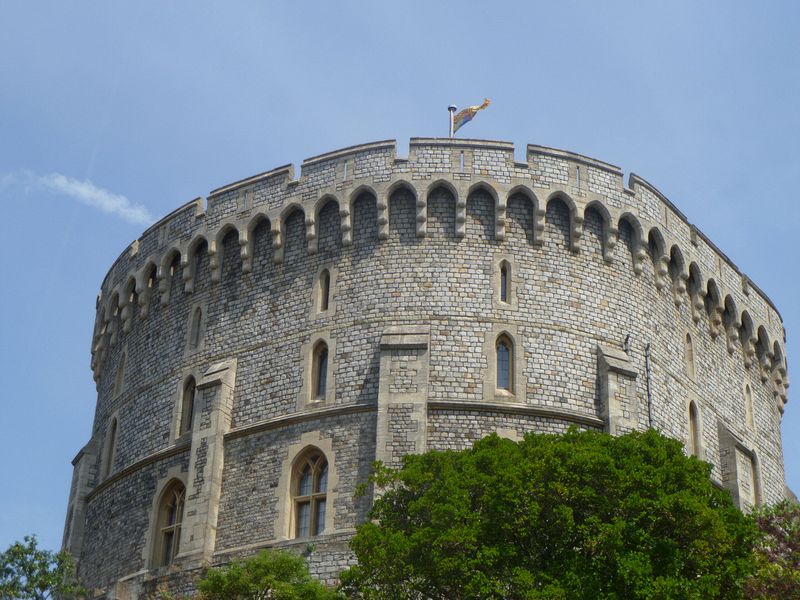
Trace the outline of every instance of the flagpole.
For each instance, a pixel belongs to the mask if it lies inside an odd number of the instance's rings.
[[[455,105],[448,106],[449,116],[449,137],[452,138],[454,137],[454,116],[457,109]]]

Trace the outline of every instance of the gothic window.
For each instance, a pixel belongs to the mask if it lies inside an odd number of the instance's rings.
[[[107,478],[111,472],[114,461],[116,448],[117,428],[118,426],[116,418],[113,418],[109,428],[106,440],[106,450],[104,459],[102,475],[103,479]]]
[[[164,490],[159,505],[157,519],[157,542],[155,546],[153,561],[156,567],[168,566],[172,564],[179,551],[180,545],[181,528],[183,517],[185,497],[185,487],[181,482],[175,481]]]
[[[687,375],[688,375],[690,379],[694,380],[696,376],[694,350],[692,336],[687,332],[685,339],[685,358]]]
[[[313,355],[312,378],[311,387],[312,391],[311,398],[312,401],[320,401],[324,400],[326,395],[328,364],[328,348],[324,341],[319,341],[314,349]]]
[[[329,307],[330,291],[330,273],[328,269],[324,269],[319,276],[319,298],[318,303],[319,311],[322,312],[327,311]]]
[[[302,538],[320,535],[323,531],[325,526],[327,490],[328,466],[326,458],[320,451],[314,449],[302,455],[295,465],[292,491],[294,510],[295,527],[294,536],[298,538]]]
[[[194,407],[194,403],[196,391],[196,383],[194,377],[189,376],[182,390],[179,436],[192,430]]]
[[[700,457],[701,445],[701,435],[698,410],[694,401],[690,401],[689,406],[689,451],[691,455]]]
[[[513,368],[513,347],[508,337],[504,335],[498,337],[496,344],[496,377],[497,375],[496,388],[499,391],[504,391],[509,393],[513,393],[513,378],[512,374]]]

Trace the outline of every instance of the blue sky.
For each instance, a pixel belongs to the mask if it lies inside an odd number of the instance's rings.
[[[258,2],[9,2],[0,3],[0,200],[6,252],[0,263],[0,357],[5,373],[2,399],[0,549],[32,531],[51,549],[60,544],[73,456],[88,439],[96,400],[88,357],[96,292],[113,259],[153,220],[216,187],[283,164],[348,145],[391,138],[405,154],[409,137],[447,135],[447,104],[467,105],[491,97],[493,105],[462,130],[462,136],[513,141],[521,159],[527,142],[568,149],[614,163],[651,181],[771,297],[783,315],[791,378],[800,334],[797,231],[800,220],[796,188],[800,173],[800,4],[725,2],[375,2],[296,3]],[[783,428],[788,483],[800,493],[800,411],[791,388]]]

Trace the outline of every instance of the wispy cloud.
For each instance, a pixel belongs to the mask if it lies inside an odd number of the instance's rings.
[[[127,197],[97,186],[88,179],[81,181],[56,172],[45,175],[39,175],[29,172],[20,174],[8,173],[0,175],[0,184],[4,187],[15,185],[21,185],[27,188],[40,188],[53,193],[69,197],[83,204],[120,218],[130,223],[138,225],[148,225],[154,221],[153,217],[143,205],[131,202]]]

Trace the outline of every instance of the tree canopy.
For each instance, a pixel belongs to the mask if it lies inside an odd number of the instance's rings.
[[[503,598],[514,599],[741,598],[743,583],[751,571],[755,526],[732,504],[729,494],[710,483],[710,465],[685,455],[681,444],[656,432],[636,432],[617,437],[599,433],[572,430],[563,435],[528,435],[518,443],[493,435],[462,451],[438,451],[406,456],[401,470],[378,467],[373,479],[379,494],[371,513],[372,521],[360,525],[351,545],[359,563],[342,574],[342,591],[353,598],[464,599]]]
[[[328,588],[310,576],[308,568],[303,558],[288,552],[265,550],[259,554],[244,560],[235,561],[225,567],[210,569],[205,576],[198,584],[198,588],[204,600],[336,600],[342,597],[335,591]]]
[[[53,553],[47,550],[40,549],[35,536],[25,536],[23,542],[16,541],[5,551],[0,554],[0,598],[5,599],[30,600],[45,600],[49,598],[71,598],[84,592],[76,578],[74,562],[66,552]]]
[[[748,597],[762,599],[800,600],[800,504],[786,500],[771,507],[759,507],[751,514],[760,532],[755,548],[757,569],[747,586]]]

